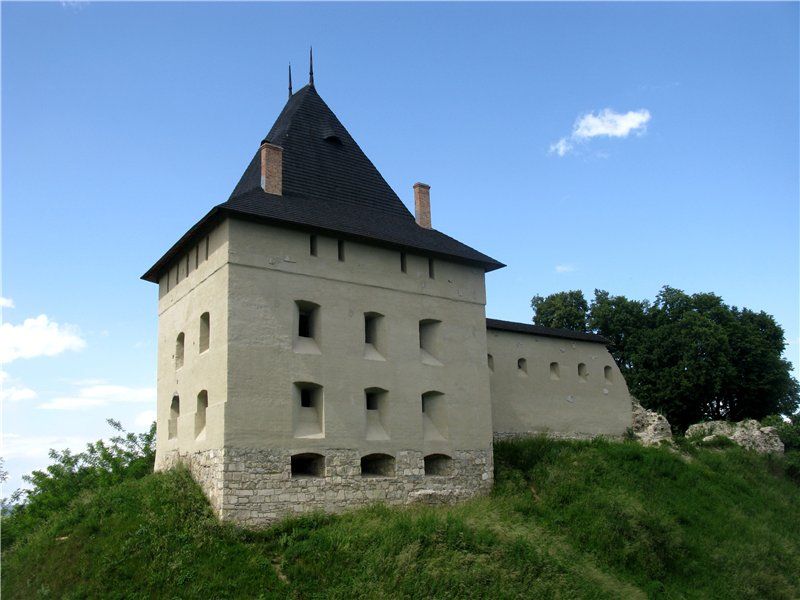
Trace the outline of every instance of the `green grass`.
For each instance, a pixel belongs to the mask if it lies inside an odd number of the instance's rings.
[[[3,554],[2,591],[6,598],[400,598],[800,598],[800,487],[785,476],[783,462],[736,449],[685,448],[685,456],[660,448],[645,449],[633,443],[559,442],[537,439],[495,445],[497,485],[494,494],[449,508],[389,508],[377,505],[338,516],[314,515],[288,520],[266,531],[252,532],[217,523],[197,486],[185,471],[156,474],[82,498]]]

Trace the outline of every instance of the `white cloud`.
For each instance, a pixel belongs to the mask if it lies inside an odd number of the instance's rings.
[[[155,403],[156,397],[156,388],[133,388],[125,386],[102,384],[81,387],[72,395],[57,397],[39,405],[39,408],[51,410],[77,410],[123,403]]]
[[[7,432],[3,437],[3,458],[8,459],[16,459],[21,458],[32,459],[40,459],[43,464],[48,464],[47,460],[49,449],[61,450],[69,448],[75,451],[82,450],[92,440],[76,436],[23,436]]]
[[[24,386],[14,386],[4,387],[0,393],[0,401],[5,402],[5,401],[16,402],[34,399],[39,395],[33,390]]]
[[[35,318],[29,318],[19,325],[14,325],[7,323],[0,324],[0,363],[9,363],[20,358],[32,358],[40,356],[54,356],[69,350],[81,350],[87,345],[76,326],[66,324],[62,325],[50,320],[46,315],[42,314]]]
[[[632,132],[637,131],[642,132],[651,118],[650,112],[645,109],[630,111],[624,114],[617,113],[607,108],[596,115],[591,113],[582,116],[576,123],[573,129],[573,137],[580,139],[588,139],[599,136],[618,137],[626,137]]]
[[[646,109],[618,113],[611,109],[607,108],[597,113],[587,113],[581,116],[575,121],[571,134],[567,137],[563,137],[549,146],[549,153],[563,157],[574,149],[576,143],[584,143],[596,137],[627,138],[632,132],[641,135],[646,131],[646,125],[651,119],[651,113]]]
[[[134,419],[134,423],[137,427],[141,429],[145,429],[149,428],[156,419],[156,410],[147,410],[138,414]]]
[[[0,296],[0,308],[14,308],[14,303],[12,299],[11,298],[7,298]]]
[[[570,264],[557,264],[555,268],[556,273],[564,273],[573,272],[577,270],[575,266]]]
[[[561,157],[567,154],[574,146],[568,141],[566,137],[564,137],[552,144],[551,144],[549,149],[549,153],[553,154],[554,153]]]

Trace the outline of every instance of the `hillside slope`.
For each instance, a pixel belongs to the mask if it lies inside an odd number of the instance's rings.
[[[217,523],[197,486],[184,471],[152,475],[83,497],[3,555],[2,591],[5,598],[260,598],[431,598],[536,598],[540,597],[597,598],[800,598],[800,486],[783,476],[781,460],[760,457],[735,448],[722,451],[693,449],[688,456],[629,443],[591,442],[559,442],[537,439],[496,445],[497,485],[493,495],[448,508],[388,508],[378,505],[339,516],[316,515],[287,521],[264,532],[251,532]]]

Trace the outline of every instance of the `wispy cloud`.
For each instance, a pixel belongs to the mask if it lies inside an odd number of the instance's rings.
[[[74,394],[56,397],[39,405],[39,408],[49,410],[80,410],[123,403],[155,403],[156,397],[156,389],[151,387],[135,388],[117,385],[112,385],[102,383],[79,387]]]
[[[28,436],[5,432],[3,442],[3,458],[8,459],[14,458],[39,459],[46,465],[49,449],[62,450],[67,448],[76,451],[82,450],[92,440],[77,436],[60,436],[56,435]],[[36,468],[40,468],[37,464]]]
[[[143,430],[149,428],[156,419],[156,410],[147,410],[140,413],[136,416],[134,420],[134,424],[139,428]]]
[[[555,266],[555,273],[567,273],[576,271],[578,269],[574,265],[568,264],[559,264]]]
[[[11,298],[7,298],[0,296],[0,308],[14,308],[14,303],[12,299]]]
[[[67,351],[76,351],[84,348],[86,343],[76,326],[67,324],[61,325],[49,319],[46,314],[42,314],[37,317],[26,319],[22,324],[14,325],[7,323],[0,324],[0,363],[6,364],[21,358],[32,358],[42,356],[54,356]]]
[[[549,146],[549,153],[562,157],[574,150],[577,144],[584,143],[594,138],[599,137],[625,138],[634,133],[641,136],[646,130],[646,125],[651,119],[651,113],[646,109],[619,113],[607,108],[597,113],[587,113],[581,116],[575,121],[572,131],[569,136],[563,137]]]

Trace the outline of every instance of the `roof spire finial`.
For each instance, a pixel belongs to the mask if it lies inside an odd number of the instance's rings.
[[[288,76],[288,95],[290,99],[292,96],[292,77],[291,68],[291,64],[289,61]]]
[[[309,85],[313,87],[314,85],[313,59],[313,47],[310,46],[309,59],[309,65],[310,63],[309,72]]]

